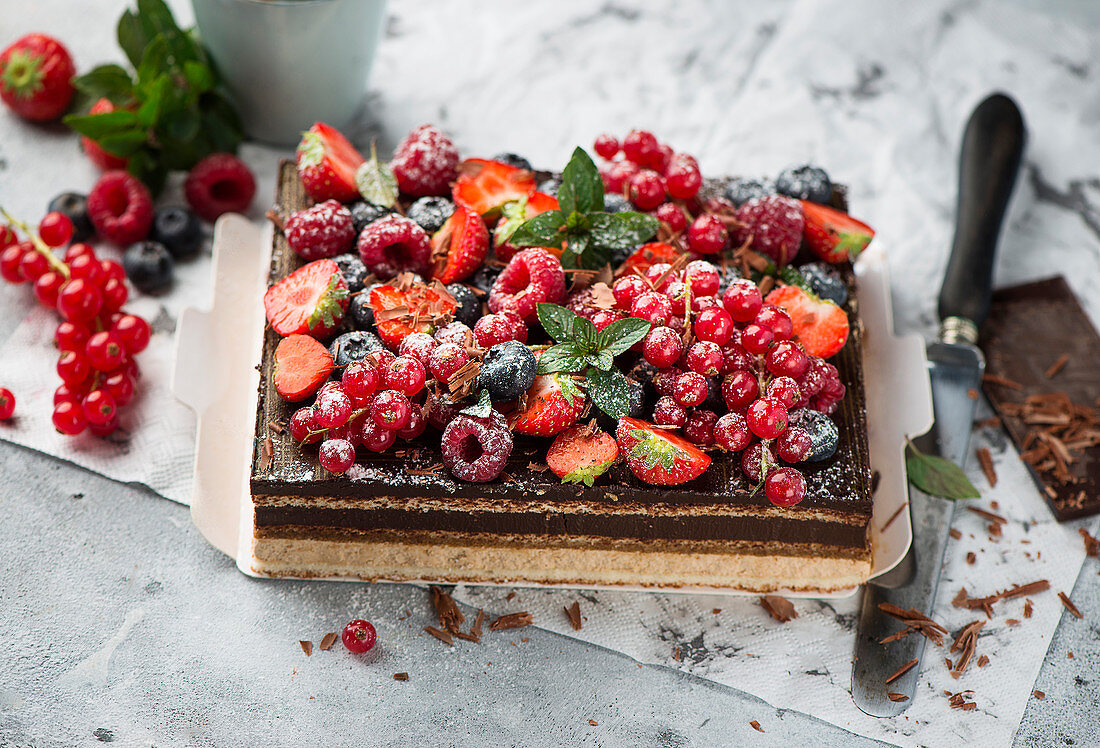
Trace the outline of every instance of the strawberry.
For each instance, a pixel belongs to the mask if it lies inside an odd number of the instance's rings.
[[[481,265],[487,254],[489,238],[487,228],[479,215],[474,211],[459,204],[438,232],[434,234],[431,240],[432,252],[433,277],[445,285],[464,280],[475,272]]]
[[[792,339],[800,343],[807,353],[824,359],[833,356],[844,347],[849,333],[849,323],[846,313],[832,301],[822,299],[796,286],[779,286],[770,292],[765,299],[767,303],[782,307],[791,319],[793,327]]]
[[[319,122],[305,132],[297,148],[297,166],[299,175],[307,192],[313,200],[320,202],[330,198],[343,202],[351,202],[359,199],[355,176],[357,169],[366,160],[341,133],[329,125]]]
[[[594,426],[594,425],[574,425],[560,433],[547,451],[546,461],[551,470],[567,483],[583,483],[588,486],[592,486],[597,478],[608,470],[614,464],[619,454],[618,445],[612,436]]]
[[[86,136],[81,136],[81,143],[82,148],[91,161],[101,170],[106,171],[125,169],[129,159],[108,153],[97,142]],[[88,113],[92,115],[113,112],[116,108],[108,98],[101,98],[93,104]]]
[[[838,263],[855,258],[868,246],[875,234],[874,230],[862,222],[838,210],[826,206],[803,200],[801,201],[804,215],[804,240],[814,254],[827,262]]]
[[[275,352],[274,382],[277,393],[284,399],[290,402],[298,402],[312,395],[328,379],[334,368],[333,356],[325,346],[309,335],[293,334],[280,340]]]
[[[475,211],[487,219],[495,219],[505,204],[532,195],[536,190],[536,181],[532,172],[499,162],[485,159],[467,159],[459,165],[459,175],[452,189],[452,195],[456,204],[465,206]]]
[[[519,248],[511,244],[509,240],[519,226],[535,216],[550,210],[558,210],[560,206],[556,198],[541,192],[534,192],[528,197],[507,203],[503,206],[501,219],[496,225],[493,236],[493,242],[497,259],[503,262],[509,261]]]
[[[643,274],[654,264],[663,263],[674,264],[684,253],[669,244],[662,242],[653,242],[642,245],[625,260],[618,271],[618,275],[630,273],[636,270]]]
[[[18,39],[0,53],[0,98],[18,115],[28,120],[42,122],[55,120],[65,112],[74,94],[74,88],[71,81],[76,71],[68,50],[58,41],[44,34],[33,33]]]
[[[628,466],[639,480],[656,485],[675,485],[691,481],[703,473],[710,464],[710,457],[676,433],[639,419],[625,417],[620,419],[616,431],[616,438],[620,452],[625,455]]]
[[[510,418],[510,426],[515,433],[546,437],[555,435],[572,425],[579,419],[584,409],[585,397],[569,375],[555,373],[536,376],[532,385],[526,392],[524,409]]]
[[[332,259],[321,259],[303,266],[269,288],[264,297],[264,305],[267,318],[272,327],[279,335],[304,334],[322,338],[332,332],[342,321],[349,302],[347,284],[337,264]]]
[[[453,314],[458,305],[441,284],[434,283],[430,286],[422,283],[375,286],[370,292],[369,305],[375,313],[377,333],[387,345],[395,350],[407,336],[417,332],[430,333]]]

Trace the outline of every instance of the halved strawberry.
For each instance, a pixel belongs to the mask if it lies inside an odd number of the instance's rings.
[[[555,435],[577,422],[584,409],[586,398],[568,374],[554,374],[536,376],[532,385],[526,393],[526,406],[523,411],[513,415],[509,420],[512,429],[515,433],[546,437]]]
[[[431,333],[445,319],[449,319],[457,307],[455,301],[440,284],[435,283],[431,286],[421,283],[377,286],[371,290],[369,303],[375,314],[377,333],[387,345],[396,350],[407,336],[416,332]]]
[[[670,244],[663,242],[653,242],[642,245],[627,258],[616,272],[617,276],[633,272],[636,270],[644,274],[653,264],[664,263],[672,264],[681,258],[685,253],[677,249]]]
[[[323,338],[333,331],[342,321],[349,302],[348,286],[337,264],[332,259],[322,259],[307,264],[269,288],[264,297],[264,305],[267,318],[273,329],[280,335],[305,334]]]
[[[566,483],[583,483],[588,486],[592,486],[596,479],[610,468],[618,458],[619,452],[618,445],[613,437],[591,424],[572,426],[559,434],[548,450],[546,460],[548,467]]]
[[[459,176],[452,188],[452,195],[456,204],[463,205],[475,211],[488,220],[495,218],[506,203],[530,196],[536,189],[536,181],[532,172],[499,162],[485,159],[468,159],[459,164]]]
[[[277,393],[288,402],[298,402],[312,395],[328,379],[334,368],[333,358],[328,348],[311,336],[299,334],[292,334],[280,341],[276,349],[273,379]]]
[[[710,457],[694,445],[675,433],[639,419],[625,417],[620,419],[616,431],[616,438],[620,452],[624,455],[631,471],[642,481],[656,485],[674,485],[687,482],[700,476],[710,464]]]
[[[770,292],[765,299],[767,303],[782,307],[790,317],[793,325],[793,339],[802,344],[807,353],[823,358],[829,358],[844,348],[849,332],[849,323],[846,313],[832,301],[821,299],[796,286],[779,286]]]
[[[463,280],[471,275],[480,267],[488,252],[489,233],[480,216],[474,211],[464,206],[458,205],[443,226],[431,237],[432,255],[432,276],[445,285]]]
[[[871,241],[875,234],[872,228],[847,214],[833,208],[803,200],[801,201],[804,215],[804,240],[814,254],[827,262],[838,263],[855,258]]]
[[[355,179],[356,170],[366,160],[340,132],[325,123],[317,122],[304,134],[297,148],[297,167],[299,175],[307,192],[313,200],[319,202],[329,199],[348,202],[360,199]]]
[[[541,192],[534,192],[529,196],[503,205],[501,217],[493,232],[493,241],[496,258],[503,262],[508,262],[520,248],[510,243],[510,239],[518,227],[531,218],[542,213],[552,210],[558,210],[560,206],[556,198]]]

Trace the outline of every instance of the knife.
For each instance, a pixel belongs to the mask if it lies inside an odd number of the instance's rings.
[[[979,329],[989,311],[996,246],[1002,222],[1020,166],[1026,135],[1022,114],[1012,98],[998,93],[985,98],[970,115],[961,144],[955,237],[937,305],[941,324],[938,339],[926,347],[935,421],[931,431],[914,441],[922,452],[939,455],[961,466],[966,460],[975,404],[971,394],[980,389],[985,360],[976,345]],[[918,632],[884,645],[879,641],[901,629],[900,621],[881,612],[879,604],[886,603],[931,614],[955,506],[955,502],[930,496],[909,484],[909,505],[913,526],[913,541],[904,559],[890,572],[866,584],[858,623],[851,690],[856,705],[869,716],[888,717],[902,713],[914,700],[926,638]],[[914,658],[918,663],[888,684],[886,680]],[[902,694],[909,698],[893,702],[887,692]]]

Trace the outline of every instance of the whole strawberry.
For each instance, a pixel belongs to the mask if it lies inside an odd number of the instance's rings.
[[[447,194],[450,184],[457,177],[458,151],[448,136],[432,125],[426,124],[415,128],[397,148],[391,163],[400,191],[405,194],[418,196]]]
[[[20,38],[0,53],[0,98],[18,115],[28,120],[42,122],[55,120],[65,112],[74,94],[74,90],[71,80],[76,72],[69,51],[57,40],[44,34],[33,33]]]

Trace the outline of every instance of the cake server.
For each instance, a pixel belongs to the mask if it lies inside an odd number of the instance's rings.
[[[977,106],[966,125],[961,148],[956,224],[953,246],[937,304],[941,325],[938,339],[928,344],[927,355],[935,421],[930,432],[914,441],[922,452],[939,455],[961,466],[966,460],[977,393],[980,389],[985,360],[976,345],[979,328],[989,312],[996,245],[1002,222],[1020,165],[1027,132],[1019,108],[1009,96],[994,93]],[[866,584],[858,626],[852,678],[852,696],[859,709],[873,716],[888,717],[902,713],[911,703],[915,695],[926,638],[918,632],[884,645],[879,642],[902,628],[901,622],[881,612],[880,605],[886,603],[927,614],[932,612],[955,502],[926,495],[910,483],[909,500],[914,539],[907,555],[892,571]],[[885,682],[914,659],[917,663],[889,683]],[[892,700],[889,693],[900,694],[906,699]]]

